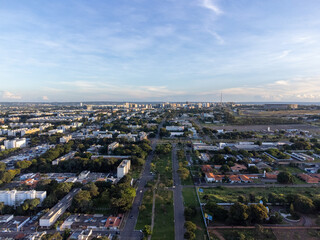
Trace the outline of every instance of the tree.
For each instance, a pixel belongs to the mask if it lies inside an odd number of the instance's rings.
[[[29,209],[32,211],[34,211],[36,208],[40,203],[40,199],[36,198],[34,199],[32,199],[28,200],[29,204]]]
[[[251,193],[249,195],[249,199],[251,203],[254,203],[256,200],[255,195]]]
[[[274,212],[276,213],[270,217],[268,223],[271,224],[278,224],[282,223],[282,217],[278,212]]]
[[[229,221],[230,219],[231,223],[236,224],[245,225],[247,220],[249,216],[248,211],[248,206],[245,205],[239,202],[236,202],[235,204],[230,207],[229,214]]]
[[[247,198],[243,195],[239,195],[238,198],[238,202],[242,203],[246,203],[247,202]]]
[[[266,207],[262,204],[251,204],[249,208],[249,217],[251,222],[254,223],[262,223],[268,216],[268,211]]]
[[[62,183],[58,184],[55,190],[54,189],[54,193],[58,199],[59,199],[63,198],[66,194],[70,192],[72,187],[73,183],[67,182]]]
[[[224,173],[226,172],[230,172],[230,167],[227,165],[225,164],[221,166],[220,171]]]
[[[197,211],[195,207],[186,207],[184,211],[185,218],[188,222],[190,220],[196,215]]]
[[[63,240],[63,238],[59,232],[57,232],[53,234],[49,234],[45,235],[43,239],[46,240]]]
[[[259,173],[259,169],[255,166],[251,166],[247,169],[249,173]]]
[[[143,229],[143,232],[145,236],[150,236],[152,233],[151,226],[149,225],[145,225]]]
[[[184,225],[184,226],[186,229],[186,233],[184,235],[185,239],[195,239],[195,234],[194,232],[196,231],[197,227],[195,224],[190,221],[186,221]]]
[[[24,169],[29,168],[32,164],[32,162],[31,161],[23,160],[24,161],[19,161],[15,163],[16,167],[19,168]]]
[[[4,172],[6,169],[6,164],[4,162],[0,162],[0,172]]]
[[[248,239],[246,237],[243,233],[236,231],[230,231],[232,232],[228,232],[224,235],[226,235],[226,240],[244,240]]]
[[[315,207],[311,199],[305,196],[298,194],[298,195],[293,204],[295,210],[301,213],[312,213],[314,211]]]
[[[178,171],[180,175],[180,178],[183,180],[185,180],[189,177],[190,173],[188,169],[183,167],[181,167],[181,169],[180,167]]]
[[[280,172],[277,177],[277,181],[282,184],[286,184],[293,183],[294,179],[292,174],[288,172]]]
[[[3,202],[0,202],[0,213],[2,216],[4,207],[5,206]]]
[[[213,218],[219,221],[225,221],[227,219],[228,215],[228,211],[226,210],[221,206],[220,206],[213,202],[210,202],[205,205],[205,209],[213,216]]]
[[[91,196],[94,197],[98,196],[99,194],[99,190],[97,186],[93,183],[90,183],[86,185],[86,187],[85,185],[83,189],[89,191]]]
[[[184,235],[185,240],[186,239],[188,239],[192,240],[196,238],[196,236],[194,232],[186,231]]]
[[[75,212],[80,212],[85,213],[89,212],[92,206],[91,196],[89,191],[85,190],[80,190],[75,196],[73,200],[73,205]]]
[[[313,199],[313,203],[317,211],[320,211],[320,197],[316,197],[318,198]]]
[[[184,226],[188,232],[189,231],[194,232],[197,228],[197,227],[194,223],[190,221],[186,221],[184,225]]]

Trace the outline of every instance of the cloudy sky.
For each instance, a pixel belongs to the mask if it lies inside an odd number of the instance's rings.
[[[218,101],[222,92],[225,101],[320,101],[320,0],[314,0],[127,0],[56,0],[52,1],[34,0],[23,1],[13,0],[0,0],[0,101],[87,101],[102,100],[137,101]]]

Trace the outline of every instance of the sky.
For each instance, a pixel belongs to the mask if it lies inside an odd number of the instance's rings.
[[[13,0],[0,0],[0,101],[161,101],[220,101],[221,92],[225,101],[246,101],[261,102],[284,101],[313,102],[320,101],[320,0],[314,0],[119,0],[56,0],[52,1],[34,0],[23,1]]]

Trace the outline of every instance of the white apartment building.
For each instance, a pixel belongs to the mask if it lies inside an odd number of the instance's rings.
[[[68,135],[61,137],[59,141],[61,142],[59,143],[66,143],[72,139],[72,135]]]
[[[53,225],[57,220],[66,210],[66,209],[70,207],[72,202],[73,198],[80,190],[79,188],[71,190],[63,199],[62,199],[44,215],[40,218],[39,222],[39,226],[42,227],[49,227]]]
[[[24,201],[28,199],[32,199],[39,198],[41,204],[46,197],[46,191],[34,191],[36,190],[24,191],[10,190],[8,191],[0,191],[0,202],[2,202],[6,205],[13,206],[17,206],[21,205]]]
[[[21,148],[26,147],[26,138],[20,138],[22,139],[6,140],[4,141],[4,145],[6,149],[17,148]]]
[[[184,131],[184,126],[166,126],[166,130],[169,131],[177,132],[182,131]]]
[[[117,178],[119,179],[123,177],[129,172],[131,165],[131,161],[129,160],[123,160],[117,168]]]
[[[113,151],[118,147],[119,147],[119,143],[118,142],[114,142],[109,145],[108,146],[108,152],[109,154]]]

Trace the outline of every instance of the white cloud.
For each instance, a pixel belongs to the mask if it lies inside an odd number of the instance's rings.
[[[166,86],[145,86],[123,85],[119,85],[106,82],[99,82],[77,81],[71,81],[69,82],[60,82],[54,83],[59,85],[58,87],[62,86],[63,90],[61,88],[61,94],[66,95],[66,94],[75,98],[79,98],[80,95],[95,100],[114,100],[137,99],[157,99],[175,96],[179,96],[187,93],[186,92],[172,89],[170,89]],[[45,88],[44,90],[50,95],[57,92],[57,88]],[[67,90],[66,86],[70,87]]]
[[[224,44],[225,42],[223,38],[216,32],[214,31],[208,30],[209,33],[213,36],[214,36],[214,37],[217,41],[219,44]]]
[[[263,84],[255,87],[247,86],[232,88],[228,88],[221,90],[222,93],[229,96],[234,99],[238,98],[250,100],[259,99],[263,101],[294,101],[298,100],[305,101],[320,101],[320,77],[314,77],[312,78],[298,78],[287,80],[276,81],[272,83],[267,84]]]
[[[276,59],[280,59],[284,58],[289,55],[292,51],[290,50],[287,50],[283,51],[280,55],[275,58]]]
[[[1,92],[2,94],[2,99],[7,100],[17,100],[21,99],[21,96],[20,96],[8,91],[3,91]]]
[[[44,96],[41,98],[45,101],[48,101],[49,100],[48,96]]]
[[[202,2],[201,1],[201,6],[210,10],[216,14],[216,15],[220,15],[224,13],[223,12],[214,2],[215,1],[209,0],[201,0]]]

